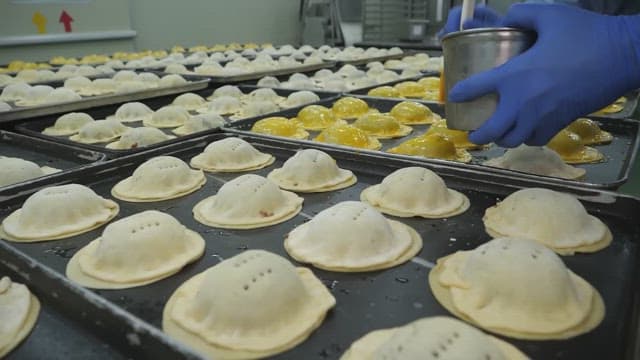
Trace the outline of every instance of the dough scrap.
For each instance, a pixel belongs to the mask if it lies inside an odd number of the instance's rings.
[[[259,169],[269,166],[276,160],[272,155],[261,152],[244,140],[236,137],[231,137],[211,143],[207,146],[202,153],[191,159],[190,165],[195,168],[210,172],[241,172]]]

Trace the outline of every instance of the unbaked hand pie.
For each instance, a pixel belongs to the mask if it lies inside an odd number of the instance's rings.
[[[460,251],[438,260],[435,268],[429,273],[429,282],[432,292],[441,305],[458,317],[474,325],[498,334],[519,339],[537,340],[566,339],[588,332],[598,326],[604,317],[605,307],[600,294],[586,281],[568,269],[557,254],[543,245],[532,240],[513,238],[497,238],[469,251]]]
[[[367,95],[369,96],[378,97],[393,98],[397,98],[401,97],[400,92],[396,89],[394,87],[388,86],[382,86],[374,88],[368,91]]]
[[[303,263],[309,263],[316,267],[330,271],[349,272],[361,272],[385,269],[393,267],[408,261],[418,253],[422,247],[422,239],[418,233],[410,227],[398,221],[387,219],[371,206],[365,203],[354,201],[345,201],[337,204],[318,213],[312,220],[297,227],[287,235],[284,245],[288,254],[296,260]]]
[[[369,135],[364,131],[354,126],[345,124],[337,124],[322,131],[314,140],[317,141],[332,144],[341,145],[372,150],[377,150],[381,148],[381,143],[374,137]]]
[[[193,209],[195,219],[203,224],[218,228],[241,229],[253,229],[277,224],[292,218],[300,212],[302,208],[303,199],[292,192],[282,190],[273,182],[263,177],[252,174],[248,174],[239,177],[223,185],[216,194],[201,201]]]
[[[227,115],[234,114],[238,112],[242,109],[242,104],[239,98],[234,97],[230,96],[220,96],[212,99],[207,108],[198,109],[197,111],[201,113],[212,113],[220,115]]]
[[[154,112],[151,117],[143,121],[144,126],[160,128],[169,128],[182,126],[190,116],[187,110],[181,106],[173,105],[169,105],[161,108]]]
[[[441,119],[439,115],[434,113],[426,106],[416,102],[404,101],[395,105],[391,110],[389,114],[398,120],[401,124],[410,125],[431,124]]]
[[[155,210],[149,210],[129,216],[114,222],[106,227],[100,237],[94,240],[76,252],[67,264],[66,271],[67,277],[85,287],[99,289],[122,289],[146,285],[168,277],[178,272],[185,266],[201,257],[204,252],[205,243],[203,238],[196,232],[188,229],[172,216]]]
[[[358,98],[350,97],[343,97],[335,102],[332,107],[332,111],[338,118],[345,119],[355,119],[365,115],[371,111],[368,104],[363,100]]]
[[[39,105],[43,103],[46,96],[54,90],[54,88],[50,86],[46,85],[37,85],[33,86],[28,86],[25,92],[22,97],[13,100],[16,106],[26,107]],[[10,89],[10,85],[5,88],[5,90]],[[11,84],[16,85],[18,84]]]
[[[594,148],[590,147],[584,145],[581,137],[577,134],[567,130],[561,130],[557,135],[553,137],[547,145],[547,147],[557,152],[566,163],[573,164],[577,164],[598,162],[604,160],[604,156],[601,152]]]
[[[557,177],[567,179],[578,179],[584,176],[586,172],[585,169],[574,167],[565,163],[557,153],[545,147],[528,146],[523,144],[516,148],[509,149],[501,156],[496,158],[490,159],[483,163],[484,165],[539,175]]]
[[[200,96],[196,94],[192,93],[186,93],[181,95],[180,95],[173,100],[172,105],[180,106],[188,110],[196,110],[202,108],[206,106],[206,100]]]
[[[319,279],[308,269],[294,266],[283,257],[261,250],[249,250],[227,259],[186,281],[172,294],[164,308],[162,324],[163,332],[212,358],[225,359],[252,359],[263,358],[283,352],[294,347],[305,340],[323,321],[327,313],[335,304],[335,299]]]
[[[608,143],[613,140],[613,136],[608,132],[601,130],[598,124],[594,121],[590,119],[586,118],[579,118],[573,122],[566,128],[567,130],[577,134],[580,136],[583,144],[587,145]]]
[[[139,127],[137,128],[131,128],[125,131],[117,141],[107,144],[105,148],[112,149],[134,149],[147,146],[176,138],[174,136],[168,135],[156,128],[146,127]]]
[[[494,237],[506,236],[531,239],[539,242],[563,255],[571,255],[576,252],[595,252],[608,246],[612,240],[612,235],[608,227],[599,219],[587,213],[583,205],[573,196],[568,194],[540,188],[530,188],[515,192],[493,207],[487,209],[483,218],[487,233]]]
[[[414,130],[409,126],[400,124],[393,116],[387,114],[375,113],[370,113],[358,118],[353,124],[353,126],[367,133],[368,135],[373,136],[379,139],[388,139],[406,136]]]
[[[397,170],[389,175],[379,184],[368,187],[360,194],[360,199],[383,213],[400,217],[411,217],[418,216],[426,218],[445,218],[461,214],[469,208],[470,204],[466,196],[454,190],[447,188],[446,184],[437,174],[425,168],[417,167],[408,167]]]
[[[111,192],[113,196],[119,199],[132,202],[150,202],[166,200],[184,196],[200,189],[205,184],[206,179],[202,171],[190,169],[188,165],[183,161],[177,158],[169,156],[159,156],[148,160],[142,164],[133,172],[132,176],[121,181],[114,186]]]
[[[209,100],[213,100],[213,99],[225,96],[233,97],[239,99],[244,95],[240,89],[236,86],[232,85],[225,85],[221,87],[220,87],[215,90],[214,91],[211,96],[206,99]]]
[[[2,319],[2,323],[0,327],[0,358],[4,357],[23,341],[30,333],[34,327],[38,318],[40,310],[40,303],[37,298],[33,295],[25,285],[14,282],[7,276],[3,276],[0,280],[0,319]]]
[[[282,96],[278,95],[273,89],[267,88],[260,88],[250,92],[249,94],[243,96],[243,98],[246,102],[267,101],[278,104],[285,100]]]
[[[180,75],[174,74],[170,74],[163,76],[158,82],[157,87],[175,87],[187,84],[189,82]]]
[[[207,113],[194,116],[190,116],[183,125],[179,127],[172,130],[173,133],[181,136],[191,134],[202,131],[219,128],[225,125],[225,121],[220,115],[212,113]]]
[[[240,172],[260,169],[270,165],[276,160],[273,156],[259,151],[246,141],[236,137],[231,137],[211,143],[207,146],[202,153],[191,159],[190,165],[195,168],[211,172]]]
[[[57,136],[65,136],[72,135],[78,132],[83,125],[93,122],[94,120],[91,116],[85,113],[77,112],[72,112],[61,116],[57,119],[53,126],[45,128],[42,133],[46,135]]]
[[[333,111],[321,105],[309,105],[300,110],[296,118],[306,130],[315,130],[313,131],[323,130],[335,124],[344,124],[344,122],[337,118]]]
[[[54,173],[61,170],[45,166],[41,167],[34,163],[20,158],[6,157],[0,157],[0,177],[0,186],[6,186]]]
[[[310,135],[297,120],[291,120],[284,117],[269,117],[256,121],[251,129],[251,131],[264,134],[299,139],[307,139]]]
[[[78,101],[82,99],[77,93],[70,89],[64,88],[57,88],[47,94],[41,100],[41,104],[50,104],[68,102],[74,101]]]
[[[320,97],[316,94],[310,91],[304,90],[294,92],[287,96],[286,100],[282,102],[281,106],[288,108],[296,107],[320,101]]]
[[[455,161],[467,163],[471,161],[472,159],[471,155],[464,149],[456,149],[455,144],[446,137],[440,134],[429,134],[431,135],[420,136],[407,140],[399,145],[388,150],[389,153],[417,156]]]
[[[77,134],[73,135],[69,139],[77,142],[90,144],[107,142],[115,139],[121,136],[128,128],[118,121],[114,119],[107,119],[105,120],[98,120],[87,123],[80,128]]]
[[[313,149],[305,149],[298,152],[284,163],[282,168],[276,169],[269,173],[267,177],[283,189],[299,192],[326,192],[346,188],[356,183],[357,179],[351,171],[339,168],[336,162],[331,156],[324,152]]]
[[[107,119],[115,119],[121,122],[127,122],[146,121],[150,120],[154,112],[146,105],[140,102],[130,102],[122,105],[117,109],[115,114],[111,116],[107,117]]]
[[[40,190],[32,195],[26,200],[21,208],[13,212],[2,221],[2,239],[18,242],[30,242],[61,239],[81,234],[102,226],[116,216],[119,210],[118,204],[111,200],[100,197],[88,187],[77,184],[67,184],[69,185],[53,186]]]
[[[354,342],[346,352],[342,355],[341,360],[377,360],[426,359],[430,360],[447,359],[481,359],[504,360],[525,360],[529,358],[513,346],[495,337],[488,335],[473,327],[453,318],[441,316],[418,319],[404,326],[372,331]]]
[[[234,121],[251,117],[254,117],[271,113],[277,112],[280,110],[279,106],[275,103],[271,101],[253,101],[255,102],[250,102],[244,105],[236,115],[230,116],[230,120]]]

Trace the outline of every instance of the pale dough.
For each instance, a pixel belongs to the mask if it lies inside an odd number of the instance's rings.
[[[29,334],[35,325],[40,311],[40,304],[38,300],[29,290],[25,285],[13,282],[7,276],[0,278],[0,320],[0,354],[0,358],[4,357],[23,341]]]
[[[151,117],[143,120],[144,127],[145,126],[160,128],[165,128],[178,127],[184,125],[185,121],[189,118],[189,114],[187,110],[181,106],[173,105],[169,105],[163,107],[159,109],[151,115]]]
[[[275,157],[269,154],[263,153],[254,148],[251,144],[242,139],[234,137],[230,137],[209,144],[204,150],[204,152],[191,159],[190,166],[210,172],[241,172],[259,169],[269,166],[275,161]]]
[[[58,169],[45,166],[41,167],[34,163],[23,159],[10,157],[0,157],[0,169],[3,169],[0,173],[0,186],[6,186],[54,173],[61,171]]]
[[[106,120],[95,120],[97,121],[87,123],[80,128],[77,134],[73,135],[69,139],[77,142],[89,144],[107,142],[113,140],[121,136],[128,128],[118,121],[114,119],[110,119]]]
[[[107,144],[105,148],[112,149],[134,149],[144,147],[173,139],[176,136],[168,135],[156,128],[148,127],[138,127],[136,128],[131,128],[124,132],[117,141]]]
[[[507,150],[502,156],[484,161],[484,165],[533,174],[538,175],[556,177],[567,179],[578,179],[583,177],[587,173],[585,169],[579,168],[566,164],[556,152],[545,147],[540,147],[528,146],[524,144],[516,148]]]
[[[148,120],[150,119],[154,112],[154,111],[144,104],[140,102],[130,102],[122,105],[117,109],[115,114],[111,116],[107,117],[107,119],[113,119],[117,120],[121,122],[132,122]]]
[[[57,119],[53,126],[45,128],[42,133],[46,135],[57,136],[65,136],[72,135],[78,132],[82,126],[95,121],[91,116],[85,113],[73,112],[61,116]]]

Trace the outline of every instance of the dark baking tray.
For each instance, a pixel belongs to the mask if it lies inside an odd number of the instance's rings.
[[[255,230],[229,230],[209,228],[193,220],[192,208],[197,202],[215,193],[223,183],[242,174],[207,174],[207,184],[198,191],[183,198],[153,203],[130,203],[118,201],[121,207],[119,218],[150,209],[161,210],[174,216],[187,227],[200,233],[206,239],[206,250],[204,256],[175,275],[151,285],[127,290],[98,290],[93,292],[123,310],[156,327],[160,327],[163,306],[172,292],[187,279],[224,259],[231,257],[247,249],[264,249],[284,256],[283,239],[290,230],[324,209],[341,201],[358,199],[364,187],[381,182],[382,178],[397,168],[419,165],[428,167],[439,173],[451,187],[469,196],[472,208],[464,214],[453,218],[436,220],[418,219],[396,219],[414,227],[424,238],[424,247],[418,257],[398,267],[382,271],[362,273],[336,273],[312,269],[337,298],[337,304],[317,331],[299,346],[274,358],[279,359],[336,359],[355,340],[371,330],[401,325],[421,317],[447,314],[431,294],[427,284],[427,273],[437,259],[458,250],[471,249],[491,238],[483,232],[482,216],[485,210],[509,193],[534,184],[521,179],[510,180],[497,176],[440,165],[382,157],[375,154],[359,154],[339,149],[325,149],[342,167],[354,171],[359,183],[349,188],[329,193],[303,194],[305,200],[302,213],[286,223]],[[567,341],[548,341],[542,342],[509,340],[534,359],[581,359],[586,358],[633,359],[632,349],[636,342],[638,295],[638,240],[640,228],[636,215],[640,209],[640,200],[610,192],[570,187],[551,186],[555,190],[570,191],[579,196],[589,211],[603,220],[613,232],[614,240],[611,246],[597,253],[563,258],[568,267],[594,285],[602,295],[607,306],[606,316],[602,324],[592,332]],[[203,138],[190,140],[182,145],[153,150],[100,165],[78,177],[78,181],[89,186],[100,195],[110,197],[110,190],[115,183],[131,174],[137,165],[152,156],[171,154],[187,161],[212,141],[224,138],[226,134],[213,134]],[[104,227],[86,234],[54,242],[11,244],[24,253],[63,275],[68,260],[78,249],[99,236]],[[245,136],[247,140],[260,150],[277,156],[276,163],[268,168],[252,172],[264,176],[273,169],[278,167],[300,147],[298,143]],[[4,217],[20,206],[27,196],[11,197],[0,203],[0,216]]]
[[[184,78],[189,81],[187,84],[173,87],[166,87],[133,92],[120,94],[113,94],[84,97],[81,100],[68,102],[28,107],[14,107],[13,102],[8,102],[14,109],[4,112],[0,112],[0,123],[29,118],[81,110],[107,105],[144,99],[166,95],[175,94],[203,89],[207,87],[210,82],[206,79],[191,76],[183,75]],[[62,86],[65,81],[55,81],[41,84],[53,86]]]
[[[40,166],[48,166],[62,170],[56,173],[47,175],[37,178],[6,186],[0,186],[0,194],[5,193],[14,193],[51,181],[52,178],[63,176],[68,176],[79,169],[91,164],[104,161],[106,155],[101,152],[61,144],[6,131],[0,129],[0,156],[15,157],[34,162]]]
[[[106,153],[110,157],[122,156],[174,143],[180,142],[186,139],[202,136],[207,133],[219,131],[218,129],[208,130],[188,135],[178,136],[174,139],[165,141],[145,147],[123,150],[109,149],[105,147],[108,143],[92,144],[83,144],[69,140],[68,137],[59,137],[42,134],[42,132],[45,128],[53,125],[58,117],[58,115],[49,115],[35,118],[19,123],[15,126],[16,131],[32,136],[64,144],[73,145]],[[96,119],[103,119],[107,116],[114,114],[117,109],[121,104],[115,104],[91,109],[84,111]],[[174,94],[148,99],[140,100],[145,104],[154,110],[169,104],[178,96]],[[336,99],[336,94],[327,92],[315,91],[316,94],[323,100]],[[209,88],[193,92],[206,98],[211,95],[214,89]],[[276,89],[276,93],[285,97],[296,90]],[[244,93],[248,93],[258,88],[256,86],[238,86]],[[126,126],[133,127],[138,127],[143,126],[141,121],[140,122],[125,123]],[[159,129],[167,134],[177,136],[168,129]],[[228,120],[228,117],[223,117]]]
[[[488,159],[500,156],[504,153],[505,149],[494,144],[487,149],[469,151],[473,157],[471,164],[466,164],[450,161],[392,154],[384,152],[385,156],[416,159],[425,163],[447,163],[453,166],[468,168],[486,172],[521,177],[536,181],[605,189],[616,189],[627,181],[640,143],[640,123],[633,120],[604,118],[590,116],[599,122],[602,129],[610,132],[615,136],[611,144],[597,146],[607,160],[602,163],[575,165],[587,169],[586,178],[579,180],[570,180],[536,175],[481,165]],[[396,104],[405,100],[416,101],[422,103],[440,115],[444,116],[444,107],[440,104],[409,99],[391,99],[362,96],[356,96],[368,102],[371,106],[384,112],[388,111]],[[430,125],[416,125],[412,133],[405,137],[380,141],[383,149],[374,152],[379,154],[392,147],[396,146],[406,140],[424,133]],[[259,118],[238,121],[227,125],[227,129],[245,132],[250,131],[251,127]],[[295,117],[298,112],[294,109],[282,111],[274,115],[288,117]],[[328,100],[317,103],[330,107],[335,100]],[[310,140],[320,132],[310,131]],[[316,143],[309,140],[297,140],[305,144]],[[352,151],[363,152],[373,152],[368,150],[352,149]],[[339,147],[330,144],[321,145],[328,148]]]
[[[597,116],[608,118],[620,119],[633,118],[635,119],[634,114],[637,108],[640,95],[640,90],[633,90],[624,95],[627,99],[623,108],[620,112],[608,114],[601,114]]]

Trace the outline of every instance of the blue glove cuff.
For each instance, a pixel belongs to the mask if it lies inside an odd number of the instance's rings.
[[[628,89],[629,90],[640,88],[640,15],[633,15],[629,16],[619,16],[615,17],[618,29],[612,33],[622,37],[620,38],[610,40],[619,42],[621,49],[621,54],[611,54],[624,56],[623,59],[628,59],[628,64],[624,65],[629,68],[620,71],[625,71],[625,73],[629,74]]]

